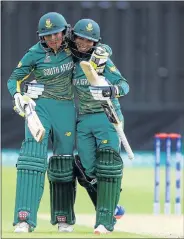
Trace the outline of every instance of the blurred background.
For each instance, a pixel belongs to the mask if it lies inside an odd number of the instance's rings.
[[[130,84],[130,91],[128,95],[121,100],[122,111],[125,118],[125,131],[134,150],[153,150],[153,137],[156,132],[174,132],[184,134],[184,49],[183,45],[184,39],[184,2],[160,2],[114,1],[67,1],[60,2],[48,1],[33,2],[5,1],[1,3],[2,23],[1,29],[2,49],[2,73],[1,78],[2,90],[2,148],[19,148],[24,135],[23,119],[14,113],[12,109],[12,100],[7,89],[7,81],[11,73],[27,50],[38,41],[38,37],[36,33],[38,21],[42,15],[50,11],[56,11],[64,15],[68,23],[73,26],[80,18],[91,18],[98,22],[101,28],[102,42],[110,45],[113,51],[112,60]]]

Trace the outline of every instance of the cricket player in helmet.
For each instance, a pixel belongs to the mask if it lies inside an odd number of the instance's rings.
[[[113,104],[120,119],[123,121],[123,115],[122,115],[118,98],[125,95],[129,92],[129,86],[126,80],[108,57],[107,51],[111,54],[111,49],[107,46],[100,43],[100,29],[98,24],[91,19],[82,19],[76,23],[72,31],[70,47],[74,58],[75,65],[73,77],[73,83],[76,89],[79,101],[79,113],[77,127],[77,142],[78,156],[75,162],[79,169],[81,176],[78,176],[78,180],[81,185],[85,187],[95,206],[96,210],[96,220],[94,232],[97,234],[105,234],[114,230],[115,218],[114,213],[119,200],[121,188],[121,183],[123,172],[123,162],[120,153],[120,141],[117,133],[114,127],[109,121],[103,109],[102,104],[108,98],[112,99]],[[105,77],[109,84],[109,86],[95,87],[91,87],[87,79],[80,66],[81,59],[82,60],[90,61],[96,70],[101,76]]]
[[[71,53],[64,40],[68,25],[65,19],[61,14],[54,12],[49,12],[40,18],[38,26],[38,30],[39,42],[30,48],[20,61],[8,80],[8,89],[10,93],[15,100],[15,106],[20,115],[24,117],[27,102],[21,88],[21,83],[33,72],[36,82],[32,86],[33,91],[38,93],[39,97],[33,97],[31,102],[40,120],[46,131],[43,140],[40,142],[35,141],[28,128],[25,121],[25,139],[22,144],[19,157],[17,163],[17,174],[16,193],[14,219],[15,232],[31,232],[37,225],[37,215],[44,188],[45,175],[47,168],[51,195],[55,195],[51,200],[51,222],[53,225],[58,224],[59,231],[73,231],[72,225],[75,223],[75,217],[73,209],[75,196],[75,181],[73,171],[74,160],[73,156],[73,152],[75,137],[76,114],[74,102],[74,96],[72,87],[73,59]],[[49,138],[51,138],[53,152],[54,156],[49,159],[49,164],[47,164],[47,151]],[[62,194],[57,194],[62,191]]]

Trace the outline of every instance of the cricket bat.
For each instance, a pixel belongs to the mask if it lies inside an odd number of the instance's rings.
[[[37,142],[40,142],[43,138],[45,134],[45,130],[36,112],[32,107],[31,104],[27,104],[25,108],[25,118],[29,129],[32,135]]]
[[[130,160],[134,159],[134,155],[123,130],[122,122],[120,120],[116,112],[110,99],[108,99],[106,104],[102,104],[102,106],[109,120],[114,126],[123,145],[127,153],[128,157]],[[90,63],[90,62],[85,61],[81,61],[80,65],[87,78],[89,82],[92,86],[107,86],[109,85],[107,81],[103,78],[99,76]]]
[[[26,121],[29,129],[32,135],[37,142],[40,142],[43,138],[45,134],[45,130],[38,116],[33,107],[29,102],[25,107],[25,118]],[[23,115],[21,115],[19,111],[15,105],[13,108],[18,114],[24,117]],[[25,98],[26,100],[26,95]]]

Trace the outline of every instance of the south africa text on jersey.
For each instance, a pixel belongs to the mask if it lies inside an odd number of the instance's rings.
[[[65,73],[63,72],[68,71],[72,69],[74,65],[73,66],[73,62],[69,62],[69,63],[61,65],[62,66],[47,68],[48,69],[43,69],[44,76],[54,75],[56,74]]]
[[[85,86],[83,85],[89,86],[90,84],[88,80],[86,79],[73,79],[73,84],[76,85],[82,85]]]

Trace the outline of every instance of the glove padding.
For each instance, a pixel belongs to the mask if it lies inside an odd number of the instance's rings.
[[[104,70],[106,63],[108,59],[109,53],[105,51],[102,47],[96,47],[96,48],[93,52],[89,61],[90,63],[98,74],[102,74]]]
[[[111,99],[116,98],[118,94],[118,88],[115,86],[90,86],[90,91],[92,95],[95,100],[102,100],[100,101]]]
[[[29,104],[32,109],[35,109],[36,104],[32,99],[25,95],[21,95],[20,93],[16,93],[14,96],[14,102],[15,104],[14,109],[16,113],[23,117],[25,116],[25,109],[26,105],[28,105]]]
[[[25,94],[26,95],[30,98],[35,99],[39,98],[39,95],[40,97],[43,93],[44,89],[44,85],[42,84],[38,84],[35,79],[34,81],[26,83],[24,88]]]

